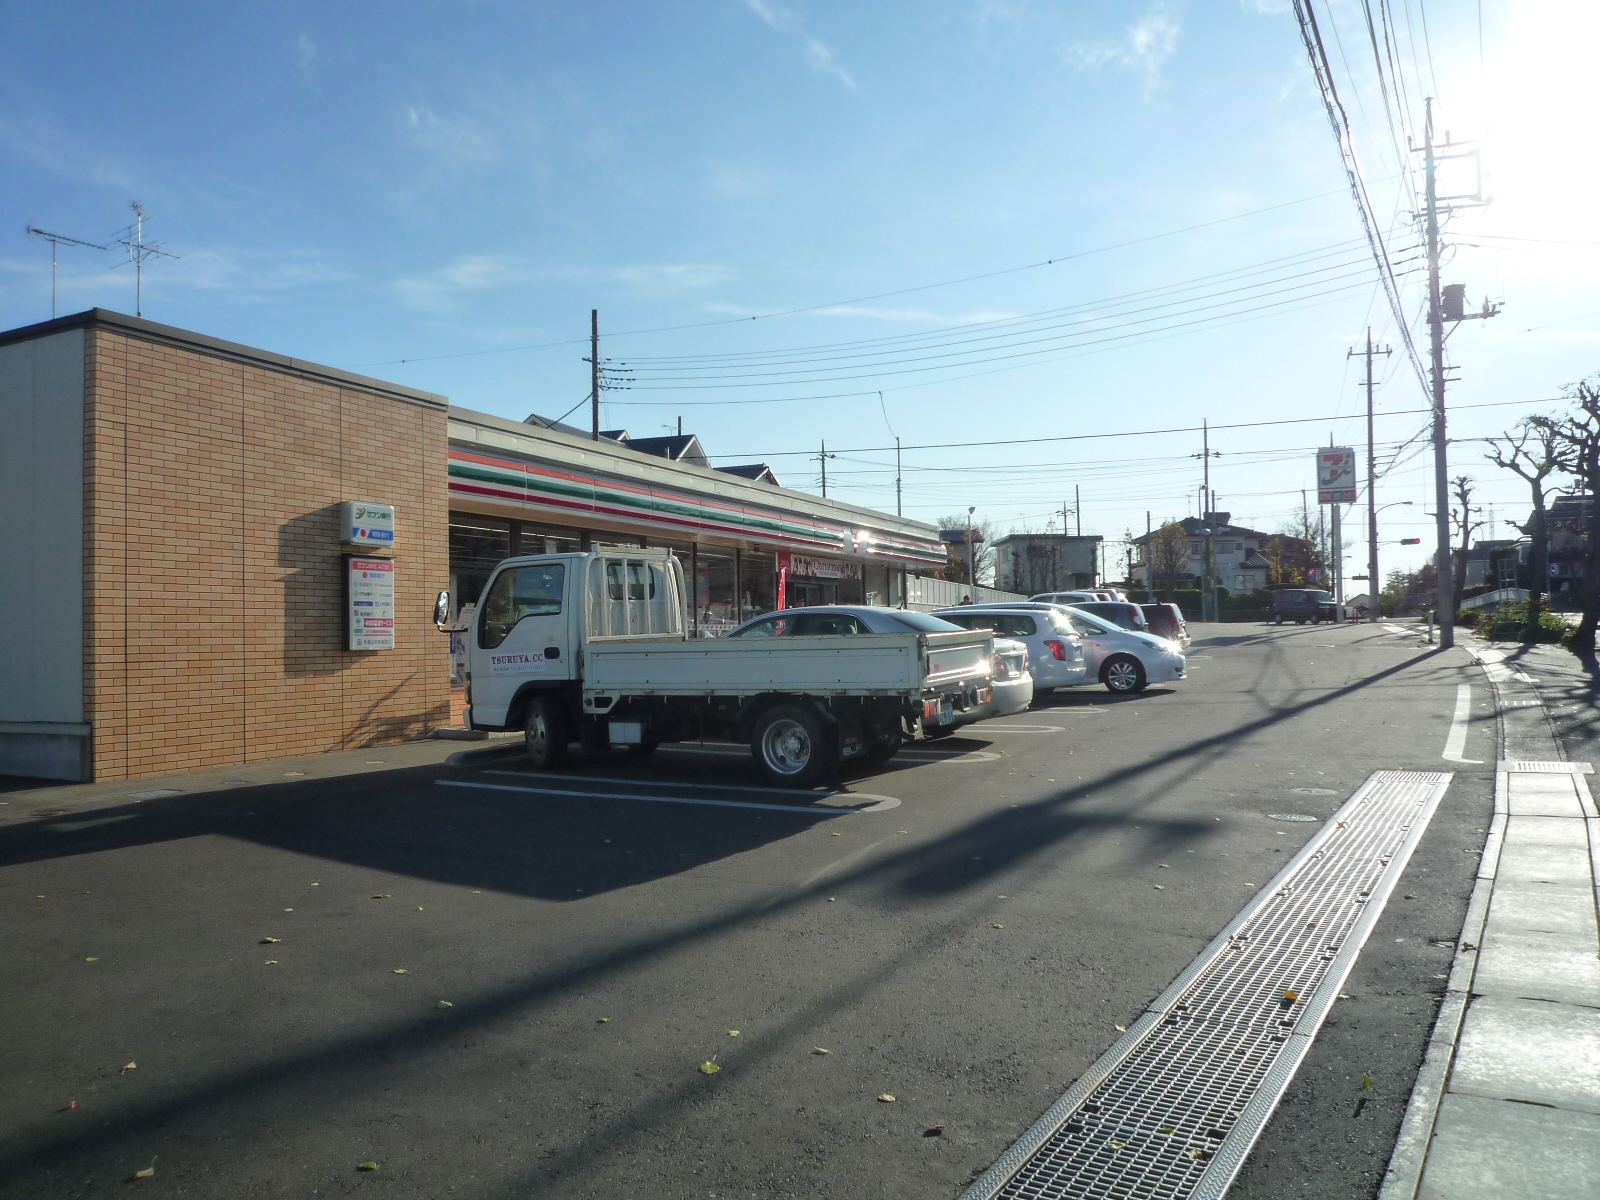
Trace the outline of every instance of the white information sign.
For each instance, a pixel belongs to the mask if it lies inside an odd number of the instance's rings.
[[[395,544],[395,515],[394,506],[351,501],[343,503],[343,525],[342,538],[345,544],[390,549]]]
[[[359,651],[392,650],[394,646],[394,563],[388,559],[347,558],[347,649]]]
[[[798,555],[791,555],[791,575],[809,578],[851,580],[861,578],[861,563],[852,561],[843,561],[810,557]]]
[[[1319,504],[1338,504],[1355,503],[1357,499],[1356,468],[1356,454],[1354,449],[1349,447],[1326,447],[1317,452],[1317,480]]]

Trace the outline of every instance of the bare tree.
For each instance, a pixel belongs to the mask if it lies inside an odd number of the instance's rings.
[[[993,542],[998,534],[992,520],[973,521],[971,528],[975,535],[973,561],[977,582],[991,586],[995,583]],[[966,545],[959,543],[947,543],[950,559],[944,570],[938,573],[941,577],[969,584]],[[969,517],[964,513],[951,516],[939,517],[937,524],[941,530],[966,530]]]
[[[1171,601],[1179,576],[1189,565],[1189,534],[1182,525],[1174,521],[1168,521],[1151,533],[1148,548],[1150,571],[1153,585],[1158,582],[1165,600]]]
[[[1487,439],[1489,446],[1488,459],[1499,467],[1512,471],[1529,484],[1532,503],[1531,520],[1525,525],[1512,523],[1532,541],[1531,581],[1526,626],[1530,639],[1538,627],[1541,599],[1548,586],[1547,478],[1558,471],[1556,421],[1548,416],[1534,415],[1525,418],[1499,438]]]
[[[1594,527],[1593,503],[1600,490],[1600,375],[1565,388],[1566,394],[1575,401],[1576,411],[1555,422],[1556,460],[1560,471],[1575,478],[1580,488],[1590,499],[1588,527],[1584,532],[1582,576],[1580,586],[1581,620],[1573,634],[1572,649],[1591,671],[1596,667],[1595,634],[1600,622],[1600,537]]]
[[[1451,481],[1460,509],[1451,509],[1451,518],[1460,537],[1460,545],[1454,566],[1454,579],[1452,613],[1460,609],[1464,593],[1468,553],[1472,534],[1482,528],[1483,522],[1472,520],[1472,513],[1482,509],[1472,509],[1470,502],[1474,491],[1474,482],[1470,476],[1460,474]]]

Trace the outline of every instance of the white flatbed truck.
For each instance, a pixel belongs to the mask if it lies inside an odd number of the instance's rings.
[[[636,754],[648,754],[662,743],[718,736],[749,743],[755,762],[772,783],[809,788],[850,758],[885,763],[906,739],[923,737],[924,722],[936,727],[990,698],[993,640],[989,630],[806,637],[697,639],[687,636],[682,568],[670,550],[606,546],[589,552],[529,556],[503,560],[489,580],[467,628],[467,721],[472,730],[523,730],[529,758],[537,770],[559,767],[575,742],[593,750],[623,744]],[[448,629],[449,597],[441,593],[434,618],[441,629]]]

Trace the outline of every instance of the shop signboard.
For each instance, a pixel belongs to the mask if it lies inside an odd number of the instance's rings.
[[[837,580],[852,580],[861,578],[861,563],[852,561],[843,561],[796,555],[789,555],[790,576],[818,579]]]
[[[1356,455],[1354,449],[1349,447],[1326,447],[1317,452],[1317,483],[1319,504],[1344,504],[1355,503],[1357,499],[1356,468]]]
[[[363,502],[347,501],[342,506],[342,541],[349,545],[375,548],[392,549],[395,542],[395,515],[393,506]]]
[[[394,561],[385,559],[351,557],[346,559],[347,649],[354,651],[394,650]]]

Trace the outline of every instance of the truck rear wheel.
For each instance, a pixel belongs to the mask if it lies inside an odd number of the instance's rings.
[[[802,705],[780,705],[763,714],[753,731],[751,747],[753,759],[768,779],[779,786],[801,788],[811,787],[834,770],[837,765],[837,755],[832,734],[818,714]]]
[[[560,768],[567,761],[571,736],[565,710],[559,698],[551,695],[536,696],[530,704],[524,731],[527,753],[533,768],[540,770]]]

